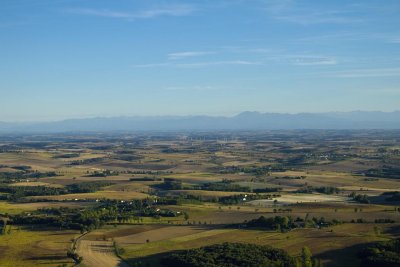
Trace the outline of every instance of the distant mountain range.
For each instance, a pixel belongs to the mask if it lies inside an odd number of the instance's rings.
[[[376,112],[355,111],[351,112],[306,113],[290,114],[274,113],[244,112],[232,117],[194,116],[163,116],[141,117],[121,117],[99,118],[73,119],[51,122],[25,123],[18,123],[0,122],[0,132],[5,133],[28,133],[47,132],[51,133],[60,132],[84,132],[93,131],[100,132],[123,131],[190,131],[235,130],[282,130],[305,129],[400,129],[400,111],[390,112]]]

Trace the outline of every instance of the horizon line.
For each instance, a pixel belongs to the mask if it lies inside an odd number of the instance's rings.
[[[393,113],[400,112],[400,109],[390,111],[374,110],[361,110],[339,111],[334,111],[312,112],[277,112],[269,111],[265,112],[259,111],[248,111],[237,112],[233,114],[227,115],[219,115],[215,114],[211,115],[203,114],[191,114],[181,115],[177,114],[153,115],[99,115],[74,117],[54,119],[42,120],[0,120],[0,123],[15,124],[26,124],[47,123],[51,123],[62,122],[72,120],[79,120],[102,119],[129,118],[158,118],[162,117],[166,118],[171,117],[179,118],[190,117],[196,117],[229,118],[233,118],[242,114],[247,113],[270,114],[290,115],[311,114],[318,114],[341,113],[353,113],[357,112],[372,113]]]

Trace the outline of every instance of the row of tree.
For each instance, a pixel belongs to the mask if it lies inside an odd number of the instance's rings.
[[[89,193],[98,191],[102,188],[114,184],[107,181],[94,181],[92,182],[87,182],[77,183],[71,184],[61,188],[57,187],[41,186],[11,186],[7,184],[0,184],[0,192],[5,194],[0,196],[0,200],[17,201],[21,201],[23,197],[36,196],[41,196],[58,195],[78,193]]]
[[[309,218],[308,213],[304,219],[299,217],[294,220],[291,216],[282,216],[266,217],[262,216],[256,219],[250,220],[252,221],[245,222],[246,227],[261,228],[261,229],[285,232],[294,228],[313,227],[319,228],[331,226],[343,223],[338,220],[334,219],[330,221],[326,220],[324,217],[316,218],[317,217]]]
[[[242,186],[238,184],[233,181],[225,179],[220,182],[209,183],[205,183],[198,185],[184,185],[181,180],[177,180],[172,178],[164,178],[164,182],[160,184],[153,185],[153,187],[157,189],[168,190],[198,190],[213,191],[236,192],[248,192],[261,193],[278,192],[282,190],[282,188],[272,187],[261,188],[252,190],[249,186]],[[154,181],[154,179],[150,178],[146,178],[145,181],[149,180]],[[135,181],[136,179],[132,177],[131,181]]]
[[[11,223],[15,225],[44,225],[67,229],[75,229],[83,231],[88,231],[102,227],[104,224],[117,222],[121,223],[125,222],[134,221],[140,222],[140,217],[151,217],[155,218],[164,217],[173,217],[182,215],[182,213],[175,212],[171,210],[158,208],[156,200],[146,199],[144,200],[135,200],[128,202],[114,201],[108,200],[101,202],[99,206],[83,209],[74,209],[65,207],[55,208],[40,209],[35,212],[16,214],[18,215],[9,215],[8,218]]]

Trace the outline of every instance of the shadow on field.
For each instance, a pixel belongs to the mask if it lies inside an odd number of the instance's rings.
[[[373,243],[364,243],[348,247],[342,249],[332,250],[319,254],[313,255],[317,258],[321,259],[324,263],[324,267],[332,267],[355,266],[359,266],[360,262],[357,255],[362,249]],[[132,259],[128,259],[127,262],[132,266],[136,266],[135,264],[139,264],[137,266],[145,266],[152,267],[163,266],[160,262],[163,257],[167,255],[172,253],[179,252],[179,250],[174,251],[170,251],[166,253],[154,254],[147,257],[144,257]]]
[[[375,243],[376,242],[368,242],[347,247],[339,249],[331,250],[318,254],[313,255],[317,258],[322,260],[325,267],[332,267],[355,266],[359,266],[362,261],[358,258],[358,254],[365,248]],[[172,253],[179,252],[183,250],[176,250],[163,253],[155,254],[146,257],[136,258],[127,259],[126,261],[132,266],[138,266],[155,267],[159,266],[162,267],[161,262],[160,264],[162,258]],[[399,227],[397,225],[395,232],[399,231]]]
[[[369,196],[369,201],[370,199],[371,204],[380,204],[385,205],[389,207],[391,206],[395,207],[399,205],[400,203],[400,201],[387,201],[386,199],[390,197],[390,195],[379,195],[377,196]]]
[[[335,250],[331,250],[326,252],[315,255],[318,259],[319,258],[324,261],[324,267],[332,267],[355,266],[359,266],[360,262],[358,255],[363,249],[377,242],[369,242],[367,243],[363,243]],[[389,234],[392,238],[395,237],[400,237],[400,225],[394,225],[386,228],[384,232],[385,234]]]
[[[131,266],[135,266],[135,264],[138,264],[138,266],[155,267],[161,267],[165,266],[161,264],[161,259],[169,254],[181,251],[179,250],[174,250],[176,251],[171,251],[163,253],[155,254],[145,257],[131,259],[127,259],[126,262],[128,262]]]
[[[15,225],[23,229],[34,232],[36,231],[41,232],[43,231],[52,232],[47,234],[49,235],[56,236],[60,235],[59,236],[65,235],[65,232],[60,231],[63,230],[68,230],[66,229],[61,228],[57,227],[53,227],[44,225]],[[72,228],[70,231],[74,231]],[[74,230],[77,232],[78,232],[78,230]]]
[[[396,237],[400,237],[400,225],[395,225],[388,227],[385,232],[390,234],[391,235]]]
[[[324,263],[324,267],[332,267],[355,266],[360,266],[360,260],[358,257],[358,253],[360,252],[365,248],[374,243],[363,243],[359,244],[340,249],[330,250],[326,252],[314,255],[315,257],[321,259]]]
[[[41,256],[32,256],[27,258],[27,260],[38,261],[48,261],[63,260],[67,260],[69,259],[65,256],[59,255],[43,255]]]

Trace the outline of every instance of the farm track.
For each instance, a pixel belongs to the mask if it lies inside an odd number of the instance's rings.
[[[84,267],[129,267],[129,265],[124,262],[115,255],[114,248],[112,242],[108,241],[98,241],[82,240],[77,241],[77,253],[84,258],[81,266]]]

